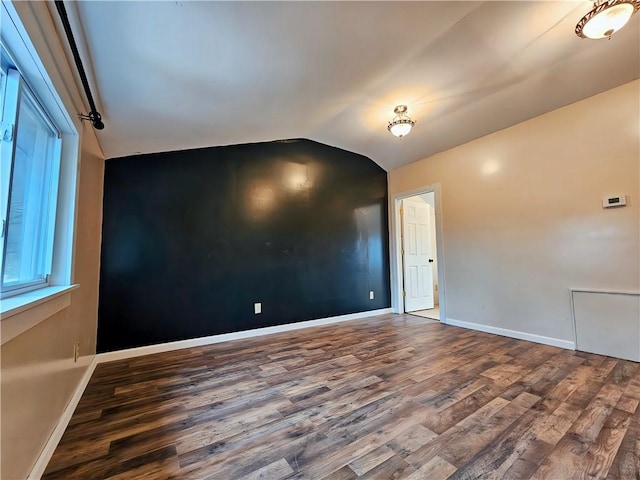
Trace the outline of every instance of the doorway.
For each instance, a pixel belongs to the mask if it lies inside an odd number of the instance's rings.
[[[400,213],[401,225],[403,275],[403,292],[405,312],[439,321],[439,303],[437,297],[437,251],[435,231],[435,203],[433,191],[402,199]]]
[[[446,323],[446,316],[442,243],[439,186],[434,185],[419,190],[394,196],[392,203],[393,210],[392,219],[392,259],[392,309],[398,313],[407,313]]]

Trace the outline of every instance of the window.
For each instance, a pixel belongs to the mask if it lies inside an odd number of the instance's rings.
[[[0,253],[1,269],[0,283],[2,296],[46,285],[52,267],[53,245],[58,179],[60,168],[60,134],[16,68],[7,68],[3,70],[2,155],[2,177],[0,202],[2,223],[2,249]],[[9,65],[8,55],[3,48],[3,55],[8,59],[1,63]]]
[[[81,123],[80,119],[69,113],[74,111],[79,98],[67,83],[72,73],[60,74],[67,65],[50,55],[44,32],[37,33],[40,49],[46,56],[41,58],[16,9],[16,4],[2,0],[0,7],[2,26],[0,34],[0,308],[5,332],[8,324],[33,325],[31,317],[42,311],[30,308],[73,289],[73,252]],[[26,9],[22,12],[35,25],[31,10]],[[49,75],[49,70],[55,74],[55,82]],[[6,341],[7,335],[3,335],[2,342]],[[21,320],[26,314],[28,321]]]
[[[80,134],[83,130],[82,121],[73,112],[82,111],[82,99],[73,82],[73,75],[65,59],[55,55],[55,29],[50,22],[48,7],[43,3],[1,1],[0,6],[2,25],[0,32],[0,317],[2,328],[0,343],[5,343],[71,304],[71,291],[75,289],[73,274],[74,247],[80,152]],[[32,25],[30,32],[25,28],[26,24]],[[35,44],[29,33],[34,33]]]

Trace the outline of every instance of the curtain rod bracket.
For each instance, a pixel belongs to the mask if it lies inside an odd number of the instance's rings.
[[[88,114],[84,114],[80,113],[78,117],[82,120],[86,120],[90,121],[95,129],[100,130],[104,129],[104,123],[102,122],[102,118],[100,113],[96,111],[93,111]]]

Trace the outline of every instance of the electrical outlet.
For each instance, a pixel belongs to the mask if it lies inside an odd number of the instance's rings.
[[[369,299],[372,300],[374,299],[374,291],[370,291],[369,294]]]
[[[74,363],[77,363],[78,359],[80,355],[80,342],[78,341],[77,340],[74,344]]]
[[[261,307],[261,303],[254,303],[254,313],[257,314],[261,314],[262,310]]]

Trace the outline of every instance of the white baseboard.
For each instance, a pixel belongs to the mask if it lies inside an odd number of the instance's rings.
[[[518,331],[480,324],[447,318],[445,324],[484,332],[533,342],[562,348],[570,350],[575,350],[575,342]]]
[[[312,327],[365,318],[378,315],[393,313],[391,308],[380,309],[300,322],[222,334],[160,344],[102,353],[97,355],[98,363],[102,363],[169,351],[195,347],[254,337]]]
[[[39,480],[42,476],[70,421],[75,410],[93,373],[98,362],[96,354],[94,355],[89,365],[77,386],[75,391],[64,410],[56,426],[39,455],[32,469],[26,480]]]

